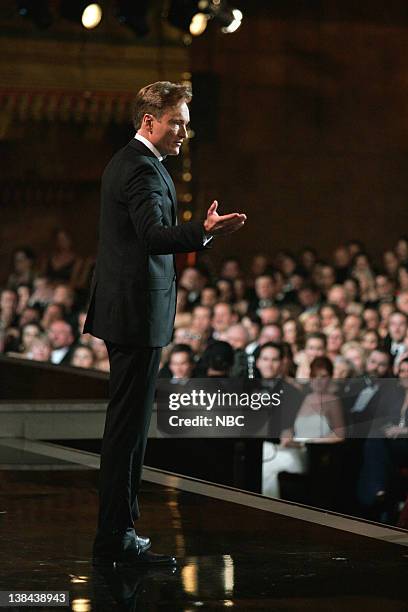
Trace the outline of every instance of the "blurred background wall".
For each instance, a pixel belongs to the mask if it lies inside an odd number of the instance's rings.
[[[100,174],[111,155],[133,135],[130,119],[133,95],[143,85],[156,80],[192,80],[194,95],[191,118],[194,135],[183,158],[168,160],[178,187],[181,217],[202,217],[211,200],[218,197],[223,211],[244,210],[250,215],[246,230],[214,247],[211,254],[215,261],[225,255],[238,254],[244,262],[257,251],[273,251],[283,247],[295,250],[310,244],[327,257],[335,245],[355,237],[365,242],[374,256],[395,242],[399,235],[407,231],[408,154],[408,5],[401,0],[386,3],[324,0],[235,2],[245,15],[240,29],[226,36],[217,27],[208,27],[203,35],[191,40],[162,19],[169,3],[156,0],[149,3],[147,17],[149,31],[143,38],[117,22],[109,1],[101,25],[91,32],[57,17],[48,29],[39,29],[16,13],[16,2],[5,0],[0,7],[0,208],[0,283],[7,273],[12,248],[27,243],[39,252],[46,248],[53,227],[62,226],[73,232],[80,254],[91,255],[96,249]],[[50,11],[57,15],[60,4],[53,0]]]

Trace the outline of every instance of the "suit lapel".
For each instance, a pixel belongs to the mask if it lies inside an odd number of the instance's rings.
[[[155,165],[159,171],[166,183],[169,189],[171,195],[172,203],[173,204],[172,209],[173,223],[177,225],[177,197],[175,188],[174,183],[170,175],[165,167],[161,161],[160,162],[155,156],[153,159]]]
[[[171,197],[172,205],[172,220],[175,225],[177,225],[177,197],[175,187],[172,179],[166,168],[163,164],[147,146],[143,143],[137,139],[133,138],[127,145],[137,150],[139,153],[152,159],[153,163],[160,173],[169,189]]]

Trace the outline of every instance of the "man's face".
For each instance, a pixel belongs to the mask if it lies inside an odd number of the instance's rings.
[[[213,307],[217,300],[217,293],[215,289],[211,287],[207,287],[203,289],[201,293],[201,297],[200,301],[201,305],[206,306]]]
[[[39,317],[39,313],[36,309],[28,307],[24,309],[24,310],[20,317],[20,327],[25,327],[23,326],[31,322],[39,321],[40,315]]]
[[[51,326],[49,332],[49,338],[54,349],[70,346],[73,342],[73,336],[69,325],[63,321],[55,321]]]
[[[370,354],[367,360],[366,367],[367,374],[378,377],[383,377],[387,374],[389,366],[389,357],[385,354],[381,352],[374,350]]]
[[[42,320],[42,324],[43,328],[49,328],[52,323],[63,319],[63,313],[60,305],[55,303],[50,303],[46,308]]]
[[[392,284],[388,278],[386,276],[382,275],[378,275],[375,280],[375,285],[379,298],[382,298],[388,296],[392,294]]]
[[[264,344],[268,342],[274,342],[279,343],[282,339],[282,333],[280,327],[277,325],[267,325],[263,327],[259,337],[259,343],[260,345]]]
[[[222,270],[222,277],[225,278],[233,280],[239,277],[240,273],[240,268],[238,263],[234,260],[229,260],[224,263]]]
[[[231,326],[226,333],[227,342],[232,346],[234,350],[241,350],[245,348],[248,343],[248,334],[244,326],[240,324]]]
[[[364,352],[356,348],[350,347],[344,352],[344,357],[352,363],[356,371],[356,375],[362,373],[364,369]]]
[[[186,103],[182,102],[176,106],[168,109],[163,114],[160,119],[150,115],[151,119],[150,126],[150,140],[163,156],[168,155],[178,155],[183,142],[187,137],[187,129],[190,119],[189,110]]]
[[[174,378],[189,378],[192,372],[193,366],[189,358],[189,355],[185,352],[177,352],[172,355],[169,364],[169,368]]]
[[[327,290],[328,289],[335,283],[335,274],[333,268],[330,266],[323,266],[321,272],[321,284],[323,288]]]
[[[400,293],[397,299],[397,305],[399,310],[405,314],[408,315],[408,292],[406,291],[405,291]]]
[[[260,309],[259,314],[263,325],[267,325],[279,322],[280,315],[280,311],[278,307],[268,307]]]
[[[346,247],[340,247],[336,249],[334,253],[334,257],[335,263],[337,267],[345,267],[349,265],[350,261],[350,256],[348,251]]]
[[[393,341],[399,342],[403,341],[407,331],[407,326],[406,317],[402,314],[398,313],[394,313],[389,320],[389,333]]]
[[[378,329],[379,321],[379,317],[378,312],[372,309],[366,309],[363,313],[363,318],[367,329],[374,330]]]
[[[279,353],[277,349],[271,347],[267,347],[262,350],[260,355],[256,361],[256,365],[261,374],[262,378],[267,379],[272,379],[278,377],[281,371],[281,364],[282,362]]]
[[[196,331],[203,334],[209,331],[211,324],[211,314],[209,309],[201,306],[197,306],[193,311],[191,327]]]
[[[275,284],[273,278],[268,276],[259,276],[255,281],[255,292],[259,299],[273,299],[275,295]]]
[[[11,310],[15,308],[17,304],[17,298],[14,292],[9,290],[5,290],[1,293],[0,304],[1,309],[6,310]]]
[[[305,308],[308,308],[316,304],[317,298],[317,294],[311,289],[306,287],[300,289],[298,295],[299,301],[301,305]]]
[[[67,286],[63,285],[59,285],[54,289],[53,298],[53,302],[60,303],[67,307],[67,308],[71,308],[73,304],[73,295],[71,291]]]
[[[225,331],[230,325],[232,321],[232,317],[230,307],[226,304],[216,304],[214,308],[214,313],[212,322],[213,326],[216,331]]]
[[[404,362],[400,364],[398,372],[398,377],[402,383],[405,389],[407,389],[408,387],[408,363],[404,361]]]
[[[331,303],[337,305],[340,309],[344,310],[347,305],[347,298],[346,293],[343,287],[335,287],[330,290],[327,300]]]
[[[198,270],[194,268],[185,268],[181,274],[180,283],[181,286],[187,289],[187,291],[196,291],[200,289],[201,280],[200,278],[200,274]]]
[[[355,339],[359,336],[361,329],[361,320],[359,316],[353,315],[348,315],[345,319],[343,323],[343,330],[345,337],[346,341],[350,341]]]

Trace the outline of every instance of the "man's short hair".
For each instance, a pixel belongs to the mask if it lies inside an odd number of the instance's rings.
[[[189,103],[192,98],[192,92],[190,87],[186,85],[164,81],[159,81],[142,88],[137,94],[134,109],[134,116],[133,121],[136,131],[140,128],[143,118],[146,113],[151,114],[157,118],[160,119],[167,110],[178,105],[179,103],[184,102]]]
[[[279,355],[279,359],[282,360],[284,356],[284,349],[282,344],[270,341],[260,346],[254,351],[254,355],[256,359],[258,359],[264,350],[270,348],[274,349],[277,351]]]
[[[186,344],[180,343],[173,346],[169,354],[168,362],[169,361],[170,362],[172,356],[179,353],[186,353],[190,362],[190,363],[194,363],[194,354],[190,346]]]
[[[312,282],[306,282],[298,289],[298,293],[300,293],[304,291],[309,291],[314,293],[315,294],[319,293],[320,290],[319,289],[317,285]]]
[[[389,362],[391,361],[391,355],[389,351],[384,347],[382,346],[380,346],[370,351],[369,356],[369,357],[374,353],[379,353],[386,356]]]
[[[308,333],[305,338],[305,345],[309,340],[314,339],[318,339],[322,341],[325,347],[327,343],[327,339],[325,334],[321,332],[310,332],[312,333]]]
[[[408,322],[408,316],[403,312],[399,310],[395,310],[390,314],[389,319],[389,320],[395,315],[403,316],[402,317],[406,320],[404,321]]]

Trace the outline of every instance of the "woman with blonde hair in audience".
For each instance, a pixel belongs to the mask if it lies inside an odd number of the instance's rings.
[[[309,313],[305,312],[307,313],[302,313],[299,317],[299,321],[303,328],[305,334],[319,332],[321,327],[319,314],[315,313]]]
[[[366,360],[366,354],[364,349],[359,342],[355,341],[349,341],[344,344],[341,349],[341,355],[351,362],[355,369],[356,376],[360,376],[364,372]]]
[[[41,334],[40,336],[34,339],[31,348],[31,355],[30,359],[34,361],[46,362],[50,362],[52,350],[52,348],[50,340],[46,334]]]
[[[353,363],[341,355],[335,357],[333,364],[334,365],[333,378],[335,380],[343,380],[354,377],[356,372]]]

